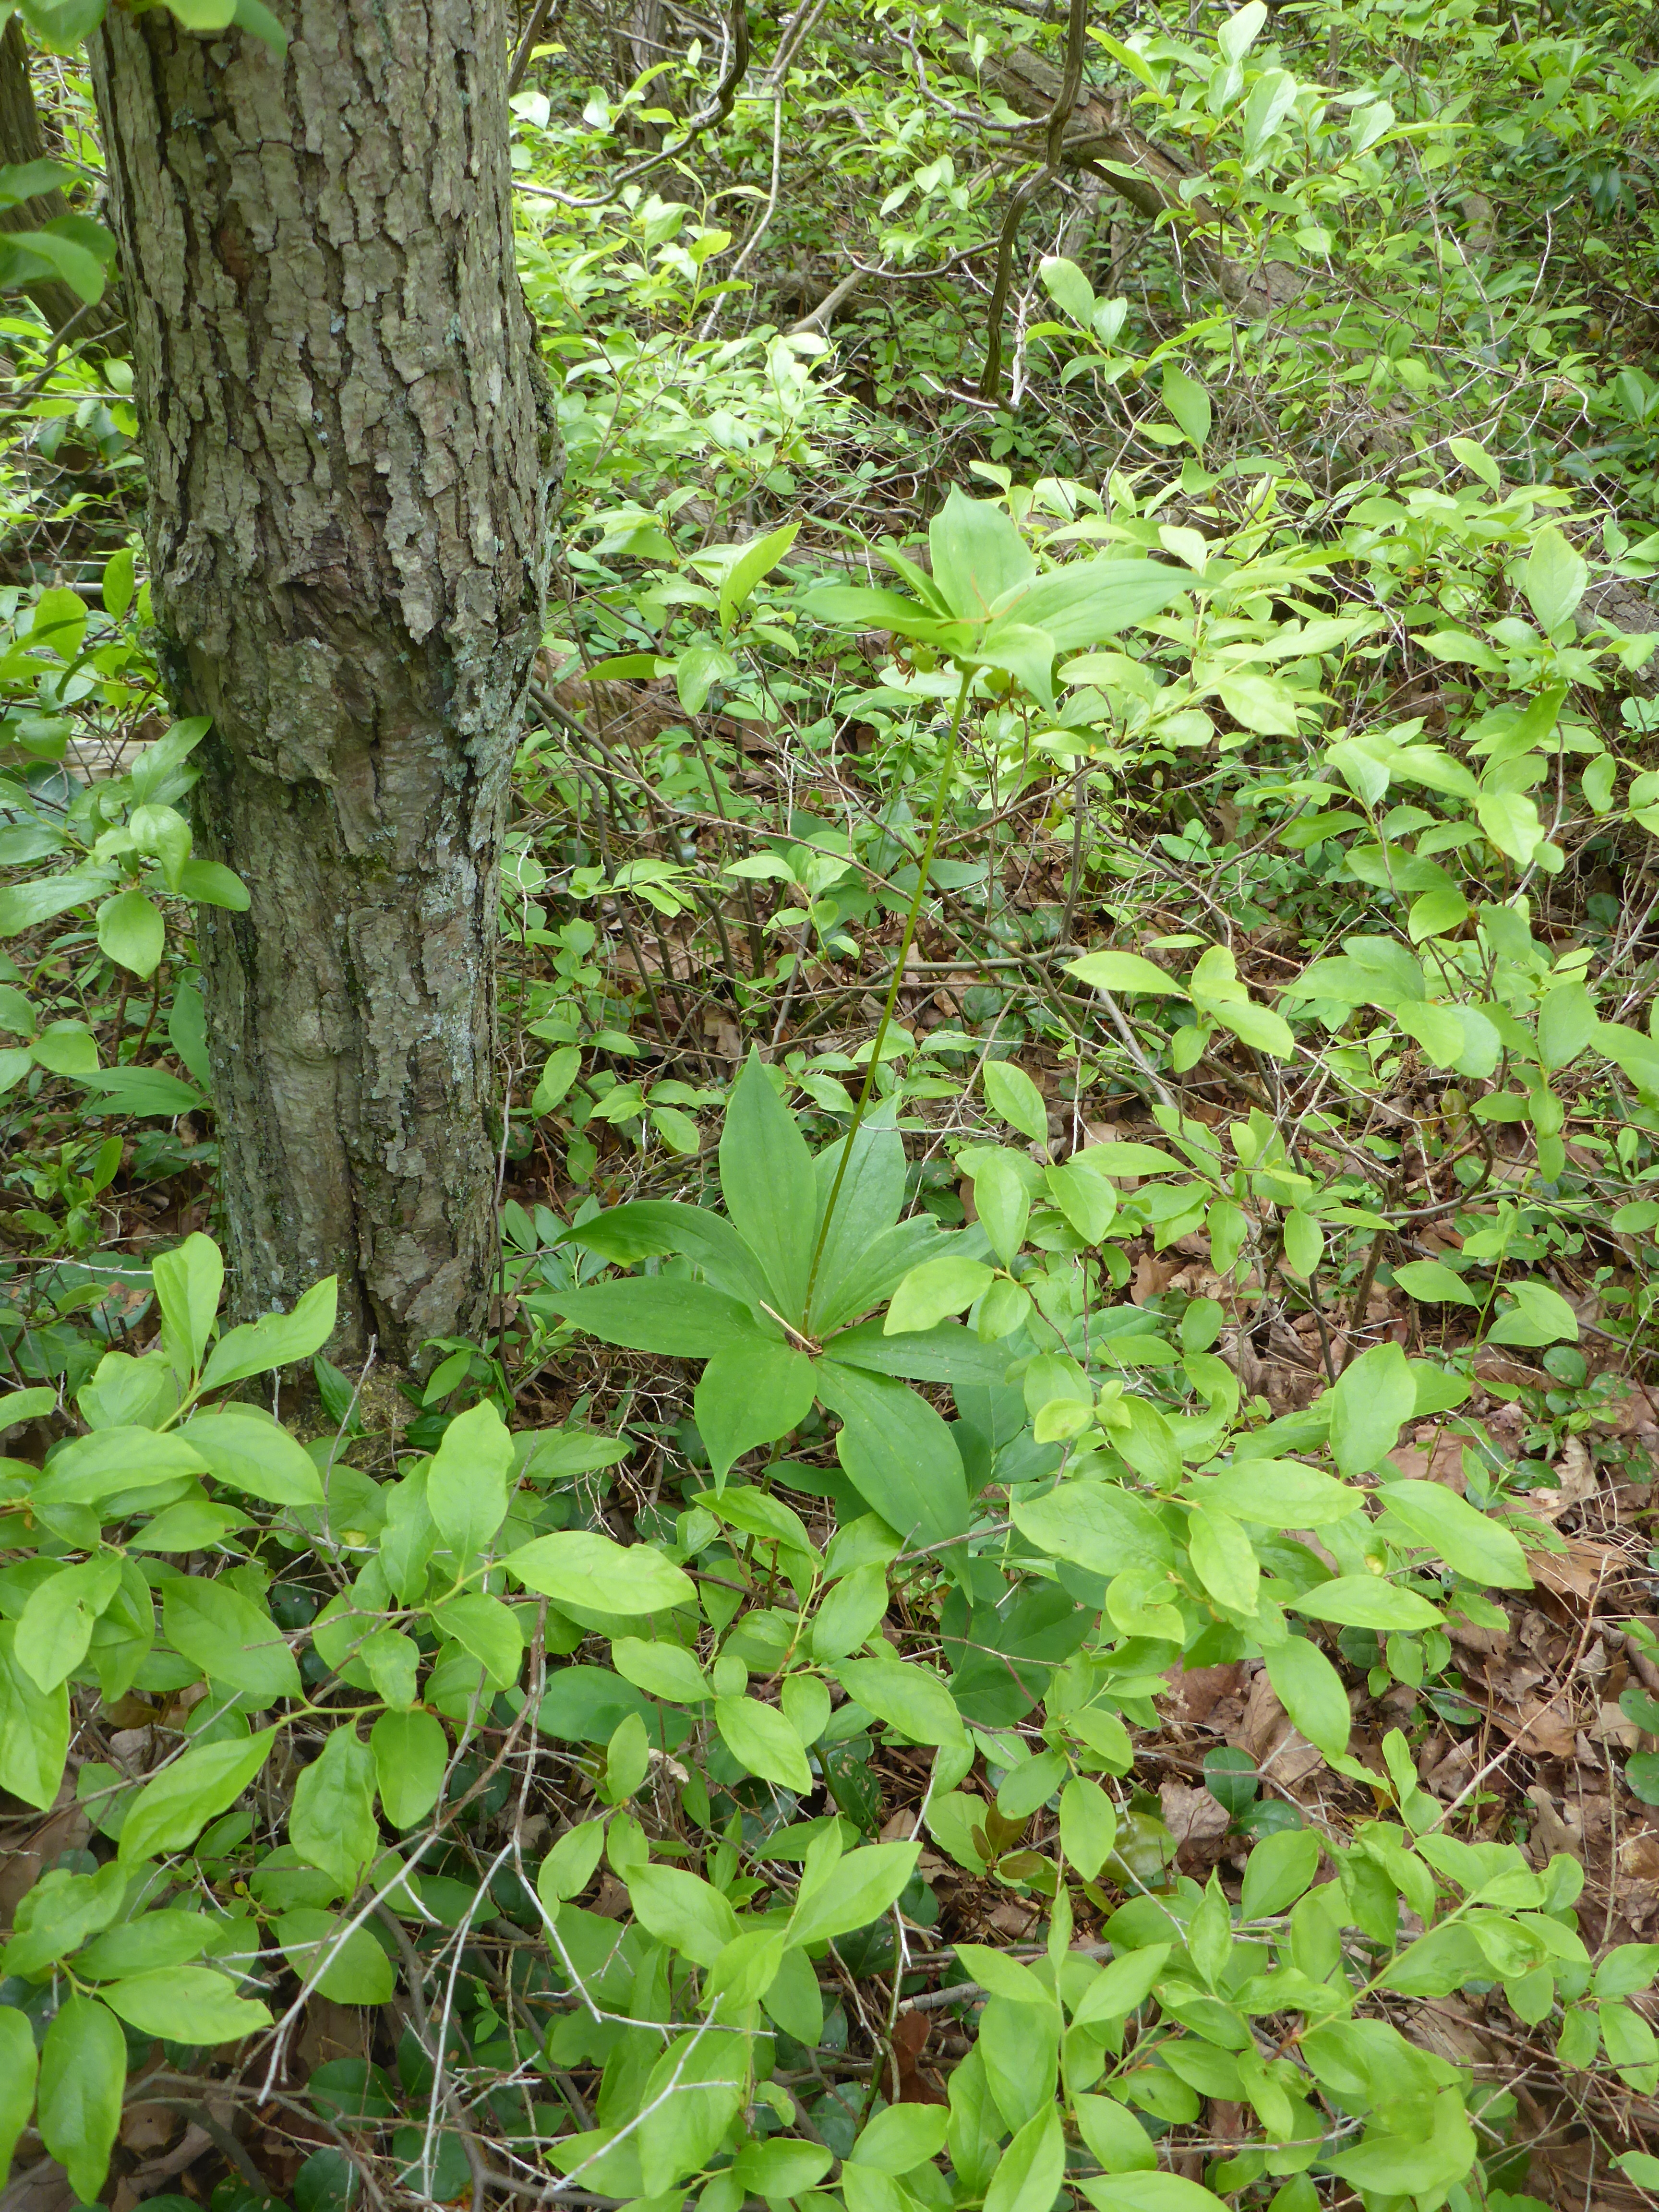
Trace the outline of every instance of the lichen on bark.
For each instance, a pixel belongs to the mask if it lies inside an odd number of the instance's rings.
[[[482,1321],[494,1248],[493,1021],[497,866],[523,691],[541,629],[555,444],[512,249],[504,21],[497,0],[295,0],[284,58],[234,30],[200,38],[161,11],[110,11],[93,55],[132,324],[136,392],[150,487],[146,541],[167,678],[175,710],[213,717],[196,797],[198,852],[234,867],[252,896],[246,913],[203,908],[199,939],[220,1137],[226,1236],[240,1308],[284,1307],[322,1273],[341,1277],[340,1356],[362,1354],[371,1335],[394,1360]]]

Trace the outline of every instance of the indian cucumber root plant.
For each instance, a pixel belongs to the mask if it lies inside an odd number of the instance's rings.
[[[720,2212],[1629,2212],[1659,2199],[1659,155],[1656,21],[1624,0],[17,0],[0,32],[0,2212],[389,2212],[438,2205]]]

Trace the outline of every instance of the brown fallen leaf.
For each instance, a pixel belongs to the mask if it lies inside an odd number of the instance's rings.
[[[1292,1785],[1323,1765],[1322,1754],[1295,1730],[1265,1671],[1254,1679],[1241,1727],[1228,1740],[1249,1752],[1263,1774],[1283,1785]]]
[[[1207,1723],[1217,1704],[1238,1691],[1243,1672],[1241,1662],[1184,1670],[1179,1664],[1167,1671],[1165,1678],[1170,1686],[1171,1717],[1191,1726],[1201,1726]]]
[[[1205,1788],[1196,1788],[1177,1780],[1163,1783],[1159,1793],[1163,1820],[1178,1845],[1210,1840],[1224,1833],[1231,1818],[1224,1806]]]

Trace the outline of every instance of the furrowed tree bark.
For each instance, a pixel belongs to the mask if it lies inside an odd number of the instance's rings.
[[[225,1230],[238,1309],[285,1308],[321,1274],[341,1279],[336,1357],[360,1356],[372,1336],[392,1360],[413,1361],[428,1337],[471,1333],[483,1319],[495,1246],[492,1054],[497,869],[521,700],[541,629],[555,439],[514,259],[508,173],[506,27],[499,0],[291,0],[286,57],[234,30],[198,37],[162,11],[110,10],[92,51],[132,324],[135,383],[150,489],[146,539],[166,676],[176,712],[213,717],[195,796],[198,853],[235,868],[251,895],[246,912],[200,908],[199,941],[221,1148]]]

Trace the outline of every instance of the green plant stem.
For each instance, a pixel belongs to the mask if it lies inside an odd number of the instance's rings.
[[[948,795],[973,671],[963,668],[952,714],[915,888],[908,914],[870,1057],[824,1211],[812,1259],[805,1295],[803,1324],[810,1332],[812,1302],[824,1249],[856,1137],[872,1091],[883,1048],[906,971],[908,957],[918,925]]]

